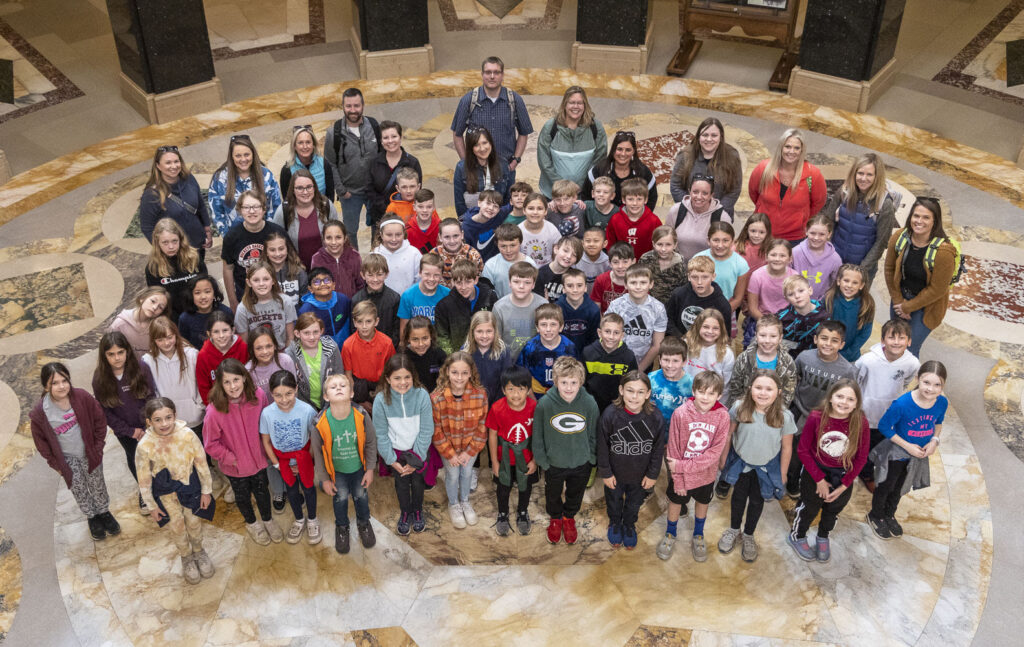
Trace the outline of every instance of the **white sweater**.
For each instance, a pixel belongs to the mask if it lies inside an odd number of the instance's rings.
[[[373,253],[381,254],[387,259],[389,273],[384,283],[400,295],[417,282],[419,265],[422,255],[419,251],[411,246],[407,241],[403,241],[402,246],[393,253],[382,245],[373,249]]]
[[[871,428],[877,428],[880,420],[893,401],[906,390],[915,377],[921,363],[909,350],[905,350],[901,357],[891,362],[886,358],[881,343],[876,343],[869,352],[862,355],[855,363],[858,373],[858,381],[862,391],[863,402],[862,407]]]
[[[169,358],[160,353],[156,359],[147,352],[141,360],[148,366],[153,375],[157,391],[161,396],[169,398],[175,403],[177,418],[186,422],[190,428],[202,423],[205,413],[205,408],[199,395],[196,380],[196,365],[198,350],[187,345],[184,350],[186,361],[184,375],[180,370],[180,363],[176,353]]]

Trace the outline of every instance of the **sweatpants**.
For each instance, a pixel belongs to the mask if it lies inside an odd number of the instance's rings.
[[[800,498],[795,509],[795,517],[792,525],[791,536],[795,539],[805,538],[810,525],[820,510],[821,516],[817,530],[817,537],[826,539],[835,526],[838,516],[848,503],[852,496],[853,488],[847,488],[841,495],[831,502],[826,503],[823,499],[818,496],[815,482],[805,469],[800,482]]]
[[[748,535],[752,535],[756,529],[757,524],[763,511],[764,500],[760,491],[760,486],[755,469],[741,474],[734,486],[731,501],[731,528],[739,530],[744,519],[744,512],[746,512],[746,519],[743,528],[743,532]]]
[[[583,498],[590,475],[591,466],[588,462],[580,466],[569,468],[550,467],[545,473],[545,495],[546,511],[551,519],[574,518],[581,508]],[[563,500],[563,487],[565,495]]]
[[[129,469],[132,475],[133,479],[137,480],[135,457],[138,441],[131,437],[127,437],[116,435],[116,437],[124,450]]]
[[[876,518],[885,519],[894,518],[899,503],[902,496],[902,489],[906,478],[909,461],[894,461],[890,460],[888,466],[887,478],[884,482],[878,483],[872,497],[871,515]]]
[[[255,498],[260,514],[260,518],[264,521],[269,521],[271,517],[271,504],[266,470],[261,470],[251,476],[239,477],[225,475],[235,495],[235,502],[247,524],[256,523],[256,518],[250,497]]]
[[[639,483],[627,484],[619,482],[614,489],[604,486],[606,508],[610,526],[622,525],[628,527],[634,527],[637,521],[640,508],[644,502],[647,492]]]
[[[295,480],[292,485],[286,487],[286,492],[288,500],[296,520],[304,519],[303,506],[305,502],[306,510],[305,517],[314,521],[317,517],[317,495],[316,484],[306,489],[302,484],[301,479],[296,476]]]
[[[84,457],[64,456],[72,472],[71,492],[84,515],[89,519],[109,511],[109,499],[102,468],[102,463],[95,468],[90,474],[88,470],[88,459]]]
[[[169,523],[164,527],[169,530],[173,540],[181,556],[188,556],[202,549],[202,533],[201,520],[193,514],[191,510],[182,506],[174,493],[158,497],[167,512]]]

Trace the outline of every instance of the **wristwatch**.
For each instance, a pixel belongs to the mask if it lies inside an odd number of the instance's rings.
[[[513,156],[512,160],[514,160],[517,164],[522,162],[521,157],[517,156]]]

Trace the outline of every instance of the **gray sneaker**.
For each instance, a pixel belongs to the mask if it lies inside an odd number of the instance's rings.
[[[663,560],[669,560],[673,552],[677,537],[669,533],[666,533],[655,549],[657,557]]]
[[[707,561],[707,549],[703,535],[693,535],[691,542],[691,550],[693,558],[697,562],[703,562]]]
[[[181,557],[184,580],[190,584],[197,584],[202,580],[201,575],[193,555],[192,554]]]
[[[273,543],[280,543],[284,538],[283,532],[273,519],[270,520],[262,523],[269,537]]]
[[[496,533],[500,536],[505,537],[511,533],[511,526],[509,522],[509,518],[507,514],[499,514],[495,526]]]
[[[744,561],[749,562],[754,562],[758,556],[758,546],[753,536],[753,535],[742,534],[742,545],[741,556]]]
[[[532,523],[526,510],[517,512],[516,524],[518,533],[524,536],[530,534],[532,527]]]
[[[721,553],[726,554],[730,553],[734,549],[740,533],[738,529],[727,528],[724,532],[718,543],[718,548]]]
[[[214,566],[210,558],[205,549],[201,549],[193,554],[194,561],[202,578],[209,578],[213,576],[215,572]]]
[[[815,561],[817,558],[817,551],[811,547],[806,537],[800,538],[794,538],[792,534],[787,535],[787,541],[797,555],[804,561]]]
[[[263,546],[269,545],[271,542],[271,538],[262,522],[258,520],[251,524],[246,524],[246,529],[249,535],[256,544]]]

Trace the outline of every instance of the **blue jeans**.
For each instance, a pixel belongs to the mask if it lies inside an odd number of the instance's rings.
[[[335,484],[337,491],[333,498],[333,504],[336,526],[349,526],[348,507],[348,499],[353,498],[357,522],[361,524],[368,523],[370,518],[368,494],[366,489],[361,484],[365,471],[361,469],[356,472],[347,474],[335,472]]]
[[[912,338],[908,350],[916,357],[920,358],[920,350],[925,340],[930,334],[933,331],[923,323],[924,309],[920,309],[910,313],[910,322]],[[898,317],[891,304],[890,309],[890,317],[894,319]]]
[[[349,198],[345,198],[339,197],[341,208],[343,222],[349,237],[349,241],[352,247],[358,250],[358,232],[360,221],[360,215],[364,208],[367,208],[367,213],[369,216],[368,201],[366,197],[352,192]]]
[[[449,505],[469,501],[473,464],[472,460],[468,465],[453,465],[449,463],[447,459],[443,459],[445,474],[445,484]]]

